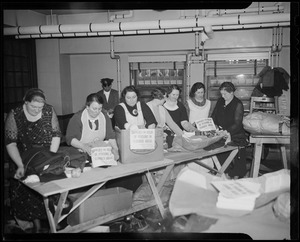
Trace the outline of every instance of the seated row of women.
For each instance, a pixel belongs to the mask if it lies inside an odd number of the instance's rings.
[[[227,172],[231,177],[235,176],[242,177],[246,174],[245,154],[246,136],[242,123],[244,110],[242,102],[234,95],[235,87],[231,82],[224,82],[220,87],[221,96],[212,112],[211,107],[211,102],[205,98],[205,86],[201,83],[195,83],[190,90],[190,98],[184,105],[179,99],[181,90],[178,85],[171,85],[165,90],[159,87],[155,88],[152,92],[152,100],[146,103],[139,100],[139,91],[133,86],[126,86],[121,93],[121,102],[114,108],[114,122],[102,108],[104,101],[96,92],[88,95],[83,109],[75,113],[69,122],[66,134],[66,140],[67,144],[76,148],[81,151],[91,155],[91,149],[96,142],[106,141],[111,145],[115,160],[119,159],[119,152],[115,137],[115,128],[123,129],[145,128],[150,129],[159,127],[163,129],[168,138],[168,147],[172,147],[172,136],[177,135],[182,135],[184,131],[192,132],[196,131],[195,121],[200,118],[212,117],[215,124],[230,133],[232,144],[240,147],[239,158]],[[25,186],[20,190],[18,180],[24,176],[24,166],[21,154],[35,147],[44,147],[53,152],[58,152],[62,135],[54,108],[46,102],[44,91],[34,88],[27,91],[23,99],[24,103],[18,107],[11,110],[6,119],[5,126],[5,143],[8,154],[14,165],[14,178],[11,182],[11,202],[12,214],[17,218],[29,221],[46,217],[43,201],[39,195],[32,192]],[[125,185],[123,180],[114,180],[105,187],[116,186],[122,186],[135,191],[142,182],[141,175],[128,177]],[[226,160],[228,155],[220,159],[221,164]],[[116,123],[114,128],[111,124]]]

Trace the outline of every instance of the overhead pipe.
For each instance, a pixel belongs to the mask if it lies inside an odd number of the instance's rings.
[[[212,26],[212,29],[224,28],[229,25],[236,26],[244,26],[248,24],[257,24],[261,25],[266,24],[271,24],[279,26],[283,21],[283,24],[289,24],[290,18],[290,14],[270,14],[268,15],[242,16],[241,15],[220,17],[200,18],[177,20],[138,21],[140,22],[98,23],[82,24],[70,25],[62,25],[44,26],[46,25],[23,27],[21,26],[4,28],[4,35],[26,35],[30,38],[49,37],[55,37],[59,36],[63,37],[94,36],[97,32],[97,36],[101,36],[102,32],[104,35],[123,34],[127,31],[132,31],[131,34],[138,34],[138,31],[143,31],[144,35],[148,30],[150,35],[154,30],[159,32],[168,33],[168,30],[173,29],[172,31],[184,32],[187,27],[191,33],[195,27],[196,28],[207,26]]]
[[[110,16],[109,21],[110,22],[112,22],[116,19],[122,19],[129,18],[133,17],[133,10],[130,10],[128,14],[115,14]]]
[[[186,83],[187,83],[186,85],[185,100],[188,100],[189,98],[189,92],[191,84],[191,61],[192,53],[188,53],[186,56],[186,67],[187,79]]]
[[[200,55],[199,46],[199,33],[198,30],[195,34],[195,55],[198,56]]]
[[[242,9],[226,9],[220,10],[222,9],[214,10],[210,10],[207,14],[206,16],[212,16],[216,15],[220,16],[228,14],[238,14],[251,13],[255,13],[259,12],[263,13],[268,12],[280,12],[284,11],[284,6],[278,5],[275,6],[267,7],[264,6],[252,8]]]
[[[277,29],[275,26],[272,31],[272,45],[271,50],[272,52],[276,52],[277,50],[277,41],[276,43],[277,38],[276,37],[277,33]]]
[[[201,40],[202,52],[201,57],[201,61],[205,61],[205,54],[204,43],[206,42],[202,41]]]
[[[263,7],[258,7],[243,9],[223,9],[225,10],[218,9],[214,10],[210,10],[206,13],[205,14],[205,10],[201,10],[202,16],[208,17],[211,17],[215,15],[219,16],[229,14],[236,14],[255,13],[260,13],[273,12],[271,13],[279,12],[283,12],[284,10],[284,6],[282,6],[280,2],[278,3],[276,3],[275,6],[266,7],[262,6]],[[185,14],[185,10],[181,10],[180,13],[180,18],[194,18],[194,16],[186,16]],[[199,10],[194,10],[196,11],[196,15],[200,16],[199,14]]]
[[[278,27],[278,32],[279,30],[278,35],[278,45],[277,50],[280,52],[282,50],[283,42],[283,28],[282,27]]]
[[[44,34],[37,34],[17,35],[14,37],[17,39],[40,38],[50,38],[81,37],[95,37],[114,36],[137,35],[159,34],[186,33],[201,31],[205,28],[200,27],[198,28],[171,29],[165,30],[166,29],[158,30],[145,30],[129,31],[107,32],[80,33],[76,33]],[[214,30],[230,30],[247,29],[270,28],[276,26],[284,27],[285,26],[290,26],[290,22],[282,22],[280,23],[253,24],[241,25],[214,26]]]
[[[120,72],[121,74],[120,65],[120,57],[119,55],[115,55],[114,48],[114,36],[110,36],[110,55],[111,59],[116,59],[117,61],[117,83],[118,93],[120,97],[121,95],[121,85]]]

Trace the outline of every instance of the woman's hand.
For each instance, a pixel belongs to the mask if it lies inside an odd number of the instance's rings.
[[[197,128],[193,126],[190,122],[186,121],[182,121],[181,124],[184,129],[188,132],[194,132],[198,129]]]
[[[156,125],[154,124],[150,124],[148,127],[148,129],[155,129],[156,127]]]
[[[14,176],[15,179],[19,179],[23,177],[24,175],[25,170],[24,172],[24,166],[19,166],[16,171],[15,175]]]
[[[80,149],[84,152],[88,154],[90,157],[91,155],[91,146],[87,144],[82,144],[82,145]]]
[[[226,146],[230,141],[231,143],[231,136],[229,132],[225,130],[225,134],[224,138],[226,139],[225,144]]]

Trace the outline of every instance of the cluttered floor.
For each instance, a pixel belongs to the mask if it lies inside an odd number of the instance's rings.
[[[193,232],[193,224],[197,223],[197,232],[204,231],[217,221],[215,219],[202,216],[200,217],[195,215],[181,216],[174,218],[168,212],[166,218],[162,218],[157,207],[153,207],[122,218],[104,225],[109,227],[109,231],[113,233],[124,233],[128,232],[141,233],[154,233],[165,232],[169,233],[178,232]],[[283,168],[280,156],[280,150],[276,148],[265,149],[262,158],[259,175],[279,170]],[[23,233],[34,233],[32,226],[24,225],[17,222],[9,213],[9,204],[4,204],[5,224],[4,229],[4,233],[22,234]],[[250,146],[247,150],[247,167],[249,171],[245,177],[249,176],[252,159],[252,149]],[[49,233],[49,226],[47,221],[41,221],[41,228],[40,233]],[[171,186],[170,191],[166,196],[170,196],[172,190]],[[162,200],[168,201],[169,197],[166,197]],[[169,204],[166,201],[165,205]]]

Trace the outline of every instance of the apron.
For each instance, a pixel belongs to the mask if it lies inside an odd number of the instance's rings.
[[[145,124],[144,117],[142,111],[140,102],[137,102],[137,106],[138,116],[135,116],[131,115],[126,106],[124,103],[120,103],[120,104],[123,108],[124,109],[127,122],[132,125],[133,124],[137,125],[138,126],[144,126]]]
[[[204,106],[200,106],[196,105],[191,101],[193,100],[187,100],[189,107],[190,110],[189,115],[189,122],[192,123],[193,123],[198,120],[202,118],[208,118],[209,114],[210,107],[211,103],[210,100],[206,100],[206,102]]]
[[[92,130],[90,127],[89,122],[89,118],[86,108],[82,113],[81,117],[81,121],[83,125],[82,130],[82,135],[80,141],[84,143],[88,143],[100,140],[101,141],[103,141],[105,139],[106,133],[106,120],[103,113],[101,112],[95,120],[98,120],[98,127],[95,126],[97,126],[95,123],[91,122],[92,124]]]

